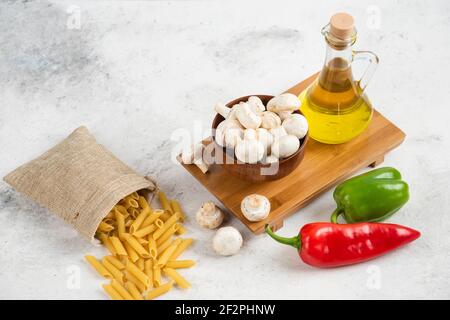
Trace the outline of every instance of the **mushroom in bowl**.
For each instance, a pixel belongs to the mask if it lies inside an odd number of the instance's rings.
[[[225,105],[219,104],[220,108],[215,107],[216,111],[220,111],[213,120],[212,129],[213,136],[216,146],[216,153],[215,158],[224,169],[232,175],[245,181],[260,182],[280,179],[293,171],[303,159],[308,138],[308,125],[299,109],[300,102],[296,96],[288,93],[277,96],[259,95],[245,96],[234,100]],[[225,142],[225,136],[232,136],[230,144]]]

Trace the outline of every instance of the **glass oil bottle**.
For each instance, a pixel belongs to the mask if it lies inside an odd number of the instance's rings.
[[[307,119],[309,124],[310,136],[317,141],[328,144],[338,144],[346,142],[354,138],[363,132],[370,123],[373,111],[372,107],[364,91],[378,64],[378,57],[370,51],[353,51],[352,47],[356,40],[356,29],[354,28],[352,16],[345,13],[339,13],[332,16],[329,24],[322,29],[327,45],[325,63],[317,79],[306,89],[299,96],[302,103],[301,110]],[[353,77],[352,63],[358,60],[368,61],[368,66],[361,78],[357,80]]]

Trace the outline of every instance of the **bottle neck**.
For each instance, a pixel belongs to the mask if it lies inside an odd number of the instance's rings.
[[[325,68],[334,69],[346,69],[350,67],[352,60],[352,47],[350,46],[343,48],[336,49],[331,46],[327,43],[326,50],[326,55],[324,65]]]

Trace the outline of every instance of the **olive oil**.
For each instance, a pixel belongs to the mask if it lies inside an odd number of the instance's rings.
[[[301,107],[302,112],[308,120],[310,136],[317,141],[328,144],[338,144],[346,142],[354,138],[363,132],[371,121],[373,109],[364,91],[378,64],[378,56],[368,51],[353,51],[352,47],[356,40],[356,31],[352,17],[345,13],[339,13],[332,16],[329,24],[322,29],[326,42],[326,55],[324,65],[317,79],[305,90],[300,94],[299,98],[302,102]],[[352,70],[353,60],[365,61],[368,66],[360,79],[355,81]]]
[[[359,83],[353,79],[351,68],[347,61],[341,58],[334,58],[324,68],[316,81],[299,96],[302,103],[301,110],[307,119],[310,127],[310,136],[314,139],[320,142],[330,144],[339,144],[350,140],[357,136],[364,131],[370,122],[372,115],[372,108],[370,103],[360,87]]]

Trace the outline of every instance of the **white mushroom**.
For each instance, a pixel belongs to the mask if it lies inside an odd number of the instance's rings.
[[[196,144],[192,145],[188,148],[184,148],[182,152],[181,157],[182,163],[187,164],[194,164],[204,173],[208,172],[209,167],[203,160],[203,154],[204,146],[201,142]]]
[[[293,94],[289,93],[284,93],[277,96],[276,96],[269,101],[267,105],[267,110],[269,111],[278,112],[295,110],[300,108],[301,103],[297,96]]]
[[[281,111],[277,113],[281,120],[282,121],[283,121],[288,118],[293,114],[294,110],[290,110],[288,111]]]
[[[265,219],[269,215],[270,211],[270,201],[264,196],[256,194],[252,194],[247,196],[242,200],[241,205],[241,211],[246,218],[250,221],[260,221]]]
[[[259,141],[255,139],[245,140],[238,141],[235,150],[235,154],[237,159],[242,162],[252,164],[256,163],[262,159],[265,153],[265,148],[263,144]]]
[[[244,132],[244,140],[253,140],[257,139],[257,134],[255,129],[245,129]]]
[[[252,109],[256,111],[255,113],[260,115],[260,114],[266,110],[266,109],[260,98],[256,96],[253,96],[249,97],[247,102],[249,105],[255,107]]]
[[[271,149],[272,155],[280,159],[288,157],[293,154],[298,150],[300,146],[300,142],[298,138],[296,136],[290,135],[285,135],[275,140],[271,147]]]
[[[214,251],[220,255],[227,256],[233,255],[238,253],[243,243],[243,239],[239,231],[233,227],[227,226],[228,227],[223,227],[218,230],[217,231],[213,239],[213,247]]]
[[[225,146],[224,137],[226,131],[230,128],[237,127],[241,127],[240,123],[237,120],[233,119],[227,119],[221,122],[220,122],[216,129],[215,134],[215,141],[221,146]]]
[[[204,202],[196,214],[196,220],[199,225],[205,228],[210,229],[214,229],[220,226],[224,219],[224,215],[223,211],[219,208],[212,202]]]
[[[274,139],[273,136],[267,129],[263,128],[260,128],[256,129],[256,139],[262,143],[264,146],[267,154],[270,150],[270,146],[272,145]]]
[[[242,128],[238,127],[230,127],[225,131],[224,136],[224,143],[225,147],[232,149],[234,149],[239,141],[243,139],[244,134],[244,130]]]
[[[290,117],[283,121],[282,125],[285,129],[288,134],[293,135],[300,139],[302,139],[306,134],[308,130],[308,124],[306,119],[303,115],[299,114],[294,114],[290,116]]]
[[[273,135],[274,139],[275,140],[276,140],[283,136],[287,135],[287,133],[284,127],[280,126],[279,127],[273,128],[268,131]]]
[[[247,103],[243,102],[244,103],[240,103],[239,107],[236,112],[236,116],[240,123],[246,128],[250,128],[254,129],[258,128],[261,124],[261,117],[256,114],[252,111],[250,107]]]
[[[272,155],[267,156],[264,160],[264,163],[269,164],[275,163],[279,161],[279,160],[276,156]]]
[[[219,102],[215,105],[214,110],[219,114],[226,119],[227,117],[228,119],[229,114],[231,110],[232,109],[228,107],[224,104]]]
[[[281,120],[279,116],[275,113],[270,111],[266,111],[261,114],[262,121],[261,126],[266,129],[271,129],[277,127],[279,127],[281,124]]]

